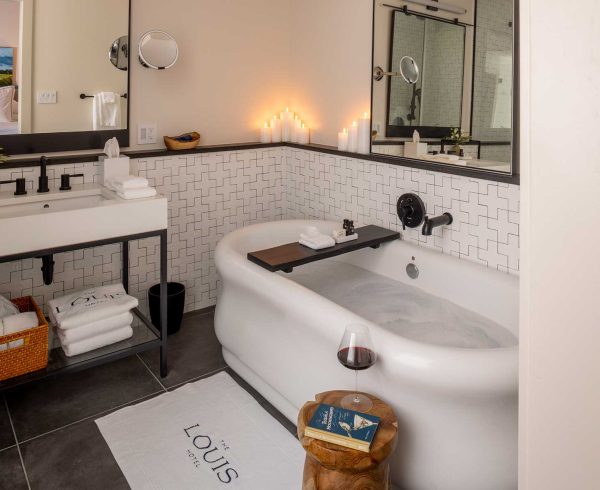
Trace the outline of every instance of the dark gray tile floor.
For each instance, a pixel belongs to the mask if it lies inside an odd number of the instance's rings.
[[[150,352],[87,370],[33,383],[0,396],[0,490],[41,489],[45,490],[94,489],[127,489],[128,485],[94,421],[101,416],[124,407],[158,395],[183,384],[225,370],[271,414],[294,435],[295,427],[262,397],[225,365],[213,325],[213,312],[186,316],[181,332],[169,338],[169,375],[165,378],[158,377],[158,352]]]

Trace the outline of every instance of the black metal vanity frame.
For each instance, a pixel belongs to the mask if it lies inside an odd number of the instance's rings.
[[[65,362],[62,355],[54,363],[50,360],[47,368],[0,382],[0,392],[34,381],[64,373],[78,371],[104,364],[154,349],[160,348],[160,376],[165,377],[167,373],[167,229],[160,229],[154,231],[64,246],[0,257],[0,263],[3,263],[90,248],[118,243],[122,243],[122,282],[127,293],[129,288],[129,242],[152,237],[160,237],[160,285],[161,329],[157,329],[147,317],[136,308],[132,312],[156,338],[148,340],[132,346],[110,352],[101,353],[85,360],[77,360],[76,356],[70,361]]]

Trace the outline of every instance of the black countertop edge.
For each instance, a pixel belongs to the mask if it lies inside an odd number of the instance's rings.
[[[281,147],[286,147],[335,155],[356,159],[383,163],[438,172],[518,185],[520,181],[519,175],[511,175],[500,172],[473,169],[412,159],[408,158],[378,154],[361,154],[339,151],[336,147],[312,143],[307,145],[294,143],[262,143],[252,142],[250,143],[227,144],[208,146],[201,146],[190,150],[172,151],[164,149],[123,151],[123,154],[133,159],[168,157],[180,155],[210,153]],[[48,165],[54,165],[80,163],[96,162],[103,152],[93,152],[88,153],[53,156],[49,154]],[[33,157],[26,156],[22,158],[16,158],[0,165],[0,169],[16,169],[26,167],[34,167],[39,165],[39,156]]]
[[[293,148],[316,151],[322,153],[332,154],[357,159],[413,168],[435,172],[457,175],[479,179],[512,184],[519,185],[520,181],[520,175],[511,175],[506,173],[488,170],[480,170],[466,167],[447,164],[443,164],[395,156],[391,156],[380,154],[359,154],[340,151],[333,147],[319,144],[301,145],[293,143],[287,143],[284,145]]]

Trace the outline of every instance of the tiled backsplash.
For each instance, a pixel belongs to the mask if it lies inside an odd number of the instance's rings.
[[[456,221],[449,227],[435,230],[433,237],[422,237],[417,230],[404,231],[403,238],[516,275],[519,268],[519,186],[419,170],[310,151],[283,147],[266,149],[184,155],[133,160],[132,167],[169,199],[169,279],[186,284],[186,311],[212,306],[216,301],[217,277],[213,261],[215,247],[219,239],[232,230],[257,222],[304,217],[339,220],[352,217],[358,225],[373,223],[396,229],[401,228],[395,210],[396,200],[403,192],[419,192],[431,214],[452,213]],[[53,297],[84,287],[119,281],[121,264],[120,244],[55,255],[55,282],[49,286],[43,286],[40,259],[31,259],[0,265],[0,293],[13,297],[32,294],[42,305]],[[139,298],[145,308],[147,288],[158,281],[158,239],[149,238],[130,245],[130,291]],[[97,182],[100,166],[93,163],[50,166],[48,170],[51,186],[58,186],[61,173],[83,173],[85,183]],[[26,177],[31,191],[38,174],[37,168],[0,170],[0,180]]]

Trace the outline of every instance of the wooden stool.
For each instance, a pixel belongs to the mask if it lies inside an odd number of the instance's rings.
[[[388,459],[396,446],[398,427],[397,420],[391,408],[376,397],[365,393],[373,402],[373,408],[367,413],[380,417],[381,421],[372,443],[370,453],[363,452],[304,436],[304,428],[309,423],[316,408],[322,403],[340,407],[341,398],[352,392],[346,391],[331,391],[316,395],[315,402],[307,402],[299,412],[297,429],[299,439],[307,454],[304,469],[303,490],[390,490],[391,486]]]

